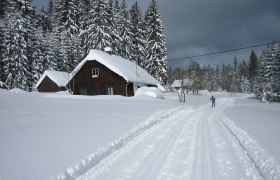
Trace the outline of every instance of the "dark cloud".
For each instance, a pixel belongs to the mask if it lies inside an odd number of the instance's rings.
[[[163,0],[158,2],[160,3],[162,19],[165,26],[165,32],[167,36],[168,59],[195,55],[224,50],[237,48],[267,42],[274,40],[279,40],[280,36],[280,13],[279,9],[280,5],[280,1],[262,1],[246,0],[248,1],[238,0],[233,1],[215,0],[208,1],[206,0],[181,0],[171,1]],[[232,62],[234,56],[237,55],[241,61],[249,56],[250,48],[249,52],[242,51],[207,57],[209,62],[215,64]],[[204,63],[206,58],[197,58],[197,60],[203,59]],[[173,61],[168,64],[174,64],[174,61]],[[176,65],[181,64],[177,62]]]
[[[167,38],[168,59],[183,57],[237,48],[251,45],[260,44],[275,40],[280,40],[280,0],[274,0],[265,1],[261,0],[233,0],[229,1],[223,0],[173,0],[158,0],[158,4],[160,8],[161,16],[165,29],[165,34]],[[200,58],[195,58],[202,63],[209,63],[214,64],[231,63],[235,55],[241,60],[248,59],[251,49],[248,50]],[[140,0],[139,3],[142,9],[143,15],[149,4],[150,0]],[[188,63],[182,61],[178,62],[170,61],[168,65],[184,65]],[[138,0],[126,0],[129,7]],[[33,3],[37,6],[44,1],[42,0],[33,0]],[[261,48],[256,49],[259,53]]]

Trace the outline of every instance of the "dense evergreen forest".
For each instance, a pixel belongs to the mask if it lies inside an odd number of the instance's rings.
[[[209,65],[201,67],[196,61],[192,61],[187,68],[178,67],[174,69],[168,68],[168,80],[167,84],[170,86],[175,80],[181,80],[183,89],[186,93],[191,90],[194,93],[200,90],[207,89],[210,91],[216,91],[221,90],[234,93],[256,93],[257,98],[265,102],[280,102],[280,43],[275,43],[265,49],[259,58],[253,50],[248,58],[249,62],[244,60],[240,61],[235,57],[232,64],[213,67]],[[187,79],[190,83],[186,85],[183,85],[183,79]]]
[[[166,83],[167,77],[166,52],[166,38],[163,32],[163,27],[158,6],[155,0],[151,0],[144,15],[143,15],[137,2],[129,9],[126,4],[125,0],[121,2],[110,0],[106,1],[100,0],[50,0],[47,8],[44,8],[37,14],[31,4],[31,0],[0,0],[0,11],[0,81],[4,82],[9,89],[14,88],[20,88],[28,91],[32,91],[34,86],[42,74],[46,70],[53,70],[71,72],[84,57],[86,56],[90,49],[97,49],[102,50],[106,47],[111,47],[114,54],[118,55],[135,62],[146,70],[162,84]]]
[[[207,89],[211,91],[222,90],[232,92],[255,93],[260,100],[267,101],[280,101],[280,43],[275,43],[264,50],[261,56],[257,57],[253,50],[248,61],[239,61],[237,58],[233,59],[233,64],[214,67],[209,65],[202,67],[194,60],[188,68],[167,69],[166,44],[166,38],[164,34],[159,8],[155,0],[151,0],[144,15],[137,2],[129,9],[125,1],[111,0],[106,1],[100,0],[50,0],[48,6],[37,13],[31,4],[31,0],[0,0],[0,83],[4,82],[8,88],[20,88],[28,91],[32,91],[37,81],[45,70],[53,70],[71,72],[92,48],[102,50],[108,46],[112,48],[113,53],[133,61],[145,69],[163,85],[169,86],[176,79],[189,79],[193,82],[191,86],[185,88],[195,91],[202,89]]]

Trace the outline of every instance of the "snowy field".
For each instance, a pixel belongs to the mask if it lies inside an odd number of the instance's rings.
[[[230,170],[237,166],[241,162],[232,161],[232,168],[216,160],[207,164],[207,168],[200,165],[209,156],[221,155],[224,150],[228,156],[227,148],[213,146],[219,144],[220,139],[215,137],[226,136],[229,142],[241,144],[243,149],[247,153],[250,160],[243,154],[239,154],[242,158],[246,177],[259,177],[277,174],[279,169],[275,164],[280,164],[280,147],[279,143],[280,127],[280,105],[259,103],[254,99],[241,95],[232,95],[225,93],[213,93],[217,98],[217,108],[211,109],[209,99],[211,94],[207,93],[200,95],[188,95],[185,104],[179,103],[176,95],[166,94],[164,99],[158,99],[146,96],[129,97],[115,96],[72,96],[65,93],[50,94],[46,93],[28,93],[14,90],[12,91],[0,91],[0,179],[23,180],[51,179],[57,176],[61,179],[65,179],[67,175],[80,175],[79,179],[111,179],[122,178],[141,179],[145,173],[143,166],[155,168],[153,173],[145,177],[156,177],[160,179],[168,179],[168,174],[176,176],[181,173],[185,178],[203,179],[207,177],[213,177],[215,168],[227,168],[229,174],[215,174],[217,179],[232,175]],[[189,171],[180,173],[181,168],[176,168],[176,173],[170,166],[181,167],[185,165],[174,164],[174,155],[182,153],[190,154],[184,162]],[[198,176],[191,174],[194,165],[196,172],[212,167],[213,171]],[[200,144],[207,144],[208,137],[213,145],[207,146],[195,153]],[[158,152],[158,156],[167,158],[158,160],[151,156],[152,152]],[[150,165],[145,163],[147,157],[158,162]],[[251,160],[259,169],[249,171]],[[223,129],[224,134],[214,129]],[[242,153],[237,148],[232,152]],[[205,124],[203,120],[209,118],[209,122]],[[136,168],[141,168],[144,172],[138,172]],[[200,131],[201,135],[194,136],[196,132]],[[251,138],[257,141],[248,143]],[[184,143],[191,148],[185,149]],[[207,153],[209,146],[212,154]],[[94,165],[99,159],[101,163]],[[243,175],[240,170],[239,177]],[[176,158],[182,159],[182,155]],[[275,163],[270,157],[274,157]],[[154,139],[159,139],[156,143]],[[167,139],[162,143],[162,139]]]

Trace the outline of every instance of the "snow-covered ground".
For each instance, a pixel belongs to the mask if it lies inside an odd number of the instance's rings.
[[[182,178],[199,179],[211,178],[222,179],[233,175],[246,178],[269,176],[266,173],[276,177],[279,169],[270,157],[274,156],[279,165],[280,147],[278,138],[280,134],[280,104],[263,104],[242,95],[230,95],[226,93],[213,93],[217,98],[217,108],[210,108],[209,98],[211,94],[207,93],[200,95],[188,95],[185,104],[179,103],[176,95],[166,94],[164,100],[145,96],[132,97],[112,96],[72,96],[65,93],[26,93],[18,90],[8,91],[1,90],[0,95],[0,179],[19,179],[23,180],[48,179],[52,177],[64,178],[79,175],[79,179],[89,179],[93,177],[101,179],[139,179],[143,178],[176,179],[180,174]],[[258,140],[255,143],[251,138]]]
[[[235,98],[234,106],[224,110],[228,117],[236,123],[236,125],[243,129],[261,145],[267,152],[273,156],[278,164],[280,164],[280,142],[279,138],[280,136],[280,103],[270,103],[272,104],[261,103],[255,99],[250,96],[247,97]]]

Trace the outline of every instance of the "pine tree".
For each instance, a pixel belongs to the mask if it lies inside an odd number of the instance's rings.
[[[279,66],[280,66],[279,60],[280,62],[279,56],[280,52],[280,48],[279,44],[276,43],[271,46],[273,47],[268,48],[265,55],[265,62],[264,73],[264,77],[267,83],[265,88],[264,90],[267,95],[268,95],[267,100],[270,101],[275,101],[274,97],[276,93],[277,96],[280,95],[279,86],[280,88],[280,76]]]
[[[251,93],[253,90],[253,85],[255,78],[257,69],[257,65],[258,59],[256,53],[253,51],[252,51],[250,56],[249,59],[249,68],[248,66],[249,80],[251,89]]]
[[[251,92],[250,83],[247,77],[242,76],[241,79],[241,85],[240,83],[241,91],[242,93],[246,93],[247,94]]]
[[[79,6],[78,9],[79,14],[80,28],[81,30],[85,30],[89,25],[89,20],[91,16],[90,11],[92,7],[91,1],[89,0],[80,0]]]
[[[4,58],[3,53],[4,55],[4,50],[6,46],[4,43],[4,28],[5,24],[4,19],[6,12],[7,14],[7,10],[8,1],[6,0],[1,0],[0,3],[0,81],[4,82],[6,79],[6,77],[4,71]]]
[[[146,48],[147,55],[147,59],[145,63],[145,69],[163,85],[166,81],[167,77],[167,73],[166,68],[167,70],[166,59],[166,49],[165,45],[166,41],[166,37],[163,34],[163,27],[162,22],[160,19],[160,15],[159,10],[157,4],[155,0],[152,0],[146,13],[145,18],[146,27],[145,27],[147,43]]]
[[[78,51],[81,51],[81,58],[82,58],[87,54],[86,43],[87,39],[88,39],[84,31],[88,29],[91,17],[91,12],[93,4],[92,4],[90,0],[81,0],[79,4],[79,14],[80,28],[80,32],[78,37],[76,38],[79,38],[80,50]],[[76,43],[78,43],[77,41]]]
[[[144,23],[142,19],[141,9],[140,8],[137,2],[131,7],[130,13],[132,29],[131,28],[132,36],[132,44],[133,42],[132,51],[132,59],[136,61],[139,66],[144,67],[144,63],[146,58],[145,44],[146,45],[144,29]]]
[[[188,68],[188,78],[190,82],[192,91],[194,95],[195,92],[198,93],[198,90],[202,89],[202,79],[201,75],[202,75],[200,66],[197,62],[193,61],[192,61]]]
[[[32,0],[26,0],[26,4],[25,5],[27,10],[24,15],[26,18],[27,24],[26,22],[27,35],[26,33],[27,49],[27,68],[26,66],[27,72],[26,71],[27,81],[27,91],[31,92],[33,90],[34,86],[36,83],[34,80],[34,68],[33,63],[35,60],[34,53],[35,55],[36,49],[34,45],[34,43],[35,45],[37,40],[35,34],[36,30],[37,16],[35,15],[35,11],[31,3]]]
[[[15,37],[15,30],[14,32],[15,26],[16,16],[11,12],[7,14],[6,15],[4,19],[3,33],[4,35],[3,44],[5,44],[5,48],[3,51],[3,68],[4,72],[5,82],[9,89],[14,87],[14,82],[16,71],[16,62],[13,60],[15,55],[16,49],[15,50],[16,44],[16,42],[13,37]]]
[[[45,22],[47,30],[49,31],[47,32],[53,32],[54,27],[54,23],[53,23],[55,18],[54,17],[54,9],[53,0],[50,0],[48,4],[48,7],[46,13],[45,21],[48,21],[46,22]]]
[[[133,56],[132,55],[134,47],[133,49],[133,47],[134,45],[132,41],[132,26],[130,20],[130,16],[125,0],[123,0],[119,10],[120,16],[121,18],[118,24],[119,26],[118,30],[119,32],[120,39],[119,43],[119,47],[118,54],[123,57],[127,59],[132,60]]]
[[[221,71],[221,86],[222,90],[227,91],[229,90],[229,86],[228,75],[228,68],[227,66],[223,64]]]
[[[36,40],[35,44],[36,48],[35,53],[36,59],[33,61],[39,65],[33,66],[35,67],[34,72],[34,80],[36,83],[45,70],[54,70],[56,66],[57,65],[54,65],[57,61],[55,54],[55,49],[59,47],[55,44],[56,40],[54,38],[53,34],[54,34],[53,30],[55,26],[55,23],[53,23],[55,19],[54,14],[54,7],[53,2],[54,1],[50,0],[48,4],[47,10],[42,9],[42,10],[39,16],[39,26],[37,27],[36,36]]]
[[[44,41],[44,34],[42,29],[40,28],[39,27],[35,33],[33,45],[34,46],[34,50],[33,55],[34,55],[32,64],[33,70],[32,68],[33,80],[33,88],[35,85],[38,81],[40,77],[43,73],[44,69],[43,64],[45,60],[46,54],[46,49]]]
[[[4,49],[4,53],[5,58],[3,58],[5,74],[7,78],[6,82],[10,88],[19,88],[30,91],[32,90],[32,66],[33,56],[32,54],[33,50],[33,46],[32,42],[34,34],[35,26],[33,19],[35,18],[34,11],[31,5],[31,0],[14,0],[9,2],[8,12],[5,16],[5,20],[6,22],[4,30],[5,37],[3,42],[6,44],[6,48]]]
[[[55,5],[54,14],[56,27],[56,31],[60,32],[64,32],[66,31],[68,36],[71,38],[77,34],[79,33],[79,26],[77,14],[78,14],[78,5],[75,0],[57,0]]]
[[[226,91],[229,92],[233,92],[234,88],[233,85],[234,87],[233,82],[235,77],[233,75],[233,69],[231,65],[229,64],[226,68],[226,82],[227,80],[226,87]]]
[[[42,32],[47,33],[48,30],[49,32],[49,26],[48,22],[49,22],[47,14],[45,11],[44,6],[41,10],[40,14],[38,16],[38,21],[39,27],[44,31]]]
[[[204,84],[205,84],[207,89],[210,91],[217,91],[218,89],[218,85],[216,77],[215,69],[209,65],[206,67],[207,68],[203,70],[205,71]]]
[[[239,86],[240,84],[240,79],[238,67],[238,61],[236,55],[234,58],[234,61],[232,69],[232,78],[233,76],[231,86],[231,92],[239,92],[240,88]]]
[[[119,49],[119,44],[121,37],[120,39],[120,34],[118,30],[119,23],[120,19],[116,17],[119,14],[115,14],[114,6],[113,4],[113,0],[109,0],[106,6],[107,16],[108,21],[107,28],[109,30],[108,34],[111,38],[110,47],[112,48],[112,52],[116,55]]]
[[[4,57],[3,55],[5,46],[4,43],[4,22],[2,18],[0,18],[0,80],[2,83],[5,79],[4,68]]]
[[[239,64],[239,71],[240,77],[243,76],[243,77],[247,77],[248,80],[249,78],[249,71],[248,73],[249,69],[249,68],[245,60],[243,60],[242,63]]]
[[[4,18],[5,15],[7,11],[8,1],[9,0],[1,0],[0,3],[0,19]]]
[[[263,101],[265,102],[276,101],[280,101],[280,93],[279,89],[280,85],[279,81],[280,79],[279,77],[280,73],[280,62],[279,64],[280,58],[280,49],[279,44],[275,43],[270,47],[267,48],[263,53],[260,59],[259,60],[257,68],[257,73],[256,82],[254,86],[254,91],[257,97]]]
[[[216,68],[214,78],[216,82],[217,86],[217,90],[221,89],[222,88],[221,83],[222,83],[221,72],[219,67],[217,64]]]
[[[256,93],[256,97],[261,100],[262,99],[263,91],[263,86],[265,82],[264,75],[264,70],[263,72],[265,65],[265,61],[264,59],[265,53],[264,51],[258,60],[256,71],[255,82],[254,80],[253,87],[253,91],[255,95]]]
[[[91,11],[90,10],[91,17],[88,21],[89,26],[84,30],[82,31],[80,35],[85,38],[83,40],[84,50],[88,53],[90,49],[94,49],[103,50],[106,46],[112,47],[112,43],[113,41],[111,35],[110,37],[110,33],[111,29],[107,26],[110,22],[108,18],[108,13],[106,10],[106,4],[101,0],[95,0],[97,1],[93,1],[93,3]]]
[[[122,47],[120,46],[122,39],[121,34],[121,30],[122,25],[121,25],[123,17],[122,18],[121,12],[121,8],[120,8],[118,0],[115,0],[112,10],[113,12],[113,19],[112,19],[115,31],[116,31],[116,37],[114,39],[112,47],[113,53],[117,55],[121,55],[121,51]]]
[[[73,49],[77,48],[81,48],[74,45],[78,44],[75,41],[79,35],[80,30],[79,15],[78,11],[79,5],[79,1],[75,0],[58,0],[55,5],[54,8],[54,13],[56,27],[53,31],[53,37],[58,39],[55,40],[57,45],[55,46],[58,48],[55,53],[56,62],[58,63],[57,67],[57,70],[61,70],[71,72],[74,68],[76,64],[73,62],[76,62],[80,60],[78,59],[73,59],[75,58],[79,58],[73,55]]]
[[[70,39],[67,31],[65,31],[61,33],[61,38],[59,50],[59,55],[61,59],[62,64],[63,64],[61,68],[58,69],[61,71],[71,72],[73,70],[72,67],[73,63],[74,65],[74,60],[72,55],[71,50],[74,50],[71,47],[70,43]]]

